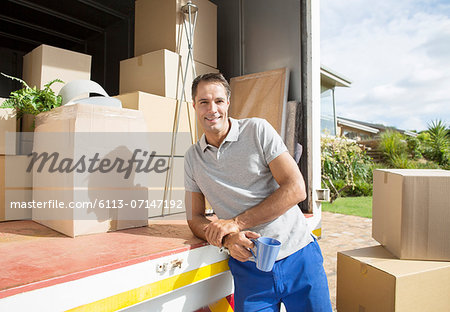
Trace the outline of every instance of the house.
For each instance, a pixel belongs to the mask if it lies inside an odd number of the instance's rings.
[[[417,136],[416,133],[391,127],[385,126],[381,124],[375,124],[347,118],[337,116],[336,111],[335,87],[350,87],[352,83],[348,78],[321,64],[320,72],[321,82],[321,111],[320,118],[321,134],[344,137],[358,141],[367,141],[377,139],[380,134],[388,130],[397,131],[408,136]]]
[[[357,141],[363,141],[377,139],[384,132],[390,130],[399,132],[407,136],[415,137],[418,134],[413,132],[379,124],[376,124],[355,120],[337,116],[337,136],[344,136],[350,139],[353,139]]]
[[[336,110],[335,87],[350,87],[352,82],[347,78],[342,75],[337,73],[329,68],[321,64],[320,70],[321,86],[321,91],[320,110],[321,108],[320,120],[321,134],[325,135],[329,135],[338,136],[338,128],[337,121]]]

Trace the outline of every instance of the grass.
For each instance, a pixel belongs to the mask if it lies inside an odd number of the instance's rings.
[[[372,218],[372,197],[340,197],[335,200],[332,204],[326,202],[322,204],[322,210],[334,213],[339,213],[348,215],[352,215],[369,218]]]

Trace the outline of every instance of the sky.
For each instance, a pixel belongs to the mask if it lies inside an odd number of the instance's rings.
[[[321,52],[321,63],[336,72],[352,81],[351,88],[335,88],[337,116],[396,127],[405,130],[425,130],[430,122],[439,118],[450,125],[450,0],[320,0]]]

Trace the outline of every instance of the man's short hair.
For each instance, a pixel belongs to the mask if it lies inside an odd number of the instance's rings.
[[[206,74],[200,75],[195,78],[192,84],[192,99],[195,103],[195,98],[197,91],[198,84],[201,82],[209,82],[218,83],[222,84],[226,91],[227,95],[227,99],[229,100],[231,95],[231,88],[229,84],[222,74],[220,73],[208,73]]]

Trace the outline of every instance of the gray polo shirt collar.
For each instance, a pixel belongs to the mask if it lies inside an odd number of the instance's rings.
[[[239,126],[238,121],[230,117],[229,118],[229,119],[231,123],[231,127],[229,132],[226,137],[222,143],[226,142],[230,142],[237,141],[239,136]],[[204,152],[208,146],[212,146],[206,142],[206,138],[205,134],[203,134],[199,142],[201,150]]]

